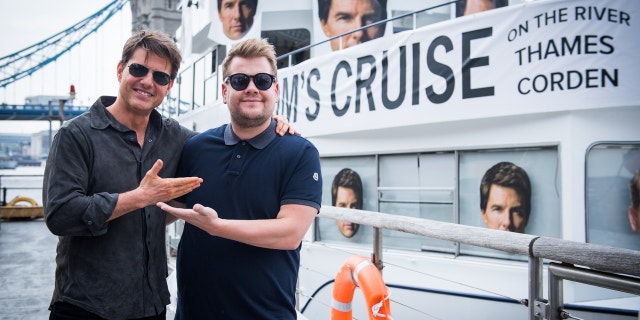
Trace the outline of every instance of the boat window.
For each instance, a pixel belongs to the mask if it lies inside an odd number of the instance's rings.
[[[612,143],[608,142],[595,144],[587,151],[586,158],[585,194],[586,200],[586,228],[587,242],[597,244],[636,250],[640,250],[640,207],[638,203],[640,194],[635,194],[636,199],[632,201],[632,190],[638,192],[638,183],[633,190],[631,184],[632,178],[640,179],[640,142],[634,142]]]
[[[307,29],[288,29],[284,30],[269,30],[260,32],[263,38],[268,38],[270,43],[274,44],[276,51],[276,56],[280,56],[293,51],[310,45],[311,38],[310,33]],[[306,50],[295,54],[291,56],[291,64],[294,65],[298,64],[310,58],[310,51]],[[289,59],[278,60],[277,65],[278,69],[288,67],[289,65]]]
[[[322,159],[323,191],[323,205],[344,206],[370,211],[378,211],[377,194],[377,160],[375,156],[362,156],[360,157],[339,157]],[[373,234],[372,228],[368,226],[346,226],[353,231],[344,230],[337,221],[330,219],[316,219],[316,240],[328,242],[348,242],[354,244],[372,244]],[[339,199],[332,192],[332,187],[335,183],[336,189],[341,186],[354,192],[348,193],[346,199]],[[358,202],[358,194],[362,195],[362,201]],[[335,204],[334,199],[339,200],[341,205]]]
[[[409,14],[415,10],[392,10],[392,17],[396,17],[404,15],[406,16],[392,21],[393,27],[393,33],[397,33],[409,30],[412,30],[436,23],[448,20],[452,17],[448,7],[446,7],[439,10],[434,10],[413,14]]]
[[[335,178],[343,168],[355,169],[360,175],[364,191],[363,209],[480,227],[505,228],[512,231],[551,237],[561,237],[560,187],[557,147],[543,147],[435,152],[349,157],[326,157],[322,159],[324,189],[324,205],[334,205],[331,186]],[[494,256],[511,258],[509,255],[471,246],[462,246],[446,241],[388,230],[383,230],[383,240],[385,247],[415,251],[430,251],[472,255]],[[499,204],[492,192],[488,193],[489,203],[493,203],[494,218],[485,220],[481,208],[480,184],[486,172],[501,172],[495,179],[508,180],[501,189],[509,196],[510,189],[516,200]],[[371,229],[361,227],[357,232],[358,237],[350,238],[341,236],[334,220],[319,218],[316,227],[316,240],[333,242],[358,243],[372,243]]]
[[[459,212],[461,224],[496,229],[502,229],[548,237],[561,238],[562,232],[559,161],[556,146],[546,148],[526,148],[491,150],[465,151],[460,152],[459,183]],[[523,258],[492,250],[468,245],[461,245],[460,254],[487,255],[519,259]],[[482,197],[481,184],[486,176],[487,186],[491,186]],[[514,200],[509,200],[509,196],[514,196]],[[530,189],[530,194],[525,190]]]
[[[380,156],[380,174],[379,195],[380,211],[390,213],[448,222],[456,222],[457,220],[454,210],[454,195],[456,184],[456,172],[455,155],[452,151],[447,153],[409,154]],[[453,243],[449,242],[396,231],[383,230],[383,241],[387,247],[419,251],[443,251],[452,252],[454,248]]]

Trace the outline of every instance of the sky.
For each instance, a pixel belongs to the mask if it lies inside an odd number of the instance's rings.
[[[89,36],[78,46],[54,62],[34,74],[4,88],[0,88],[0,102],[11,104],[23,104],[26,96],[33,95],[67,95],[71,84],[75,86],[77,94],[73,104],[80,105],[91,105],[99,95],[116,95],[118,86],[116,75],[116,68],[123,44],[131,33],[131,15],[130,4],[126,3],[121,12],[111,17],[98,31]],[[4,57],[44,40],[68,28],[90,16],[110,4],[114,0],[31,0],[29,1],[3,1],[0,12],[0,37],[2,41],[0,48],[0,57]],[[32,121],[0,120],[0,133],[31,133],[49,129],[49,121]],[[59,126],[59,121],[53,121],[54,130]]]

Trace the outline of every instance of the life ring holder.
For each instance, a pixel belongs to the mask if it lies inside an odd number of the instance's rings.
[[[17,206],[15,205],[22,202],[26,202],[30,204],[30,206],[35,207],[37,207],[38,206],[36,201],[31,198],[27,197],[15,196],[11,201],[7,203],[7,206],[10,207]]]
[[[333,288],[333,293],[331,307],[331,320],[352,320],[352,309],[351,305],[356,287],[361,287],[365,299],[368,311],[369,319],[381,319],[392,320],[390,307],[389,292],[377,267],[366,258],[359,255],[352,255],[339,270],[336,276]]]

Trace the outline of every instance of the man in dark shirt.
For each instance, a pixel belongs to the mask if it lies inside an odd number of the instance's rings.
[[[134,34],[125,44],[116,72],[120,84],[118,97],[100,97],[88,112],[64,124],[55,136],[45,169],[43,192],[46,223],[51,232],[59,236],[57,251],[55,285],[51,306],[51,319],[165,319],[165,307],[170,301],[166,282],[167,266],[165,243],[165,214],[152,205],[160,199],[169,200],[187,193],[200,185],[201,178],[173,178],[183,143],[194,134],[171,119],[163,119],[155,109],[170,91],[181,62],[181,55],[174,42],[168,36],[155,32],[144,31]]]
[[[178,209],[159,202],[162,208],[187,222],[178,248],[177,267],[178,293],[176,319],[265,319],[296,320],[295,290],[300,260],[301,240],[320,209],[322,190],[319,152],[311,142],[300,136],[288,135],[277,137],[273,131],[275,123],[271,118],[278,96],[277,74],[274,48],[264,39],[250,38],[237,43],[231,49],[222,65],[224,80],[222,87],[223,102],[228,105],[232,123],[200,133],[185,144],[177,176],[201,176],[204,180],[203,185],[184,197],[184,203],[192,209]]]
[[[56,263],[55,287],[50,307],[50,319],[165,319],[165,306],[170,303],[166,277],[168,272],[165,243],[165,222],[176,220],[155,206],[158,201],[167,201],[183,195],[198,187],[203,180],[196,177],[174,178],[183,143],[195,133],[179,125],[177,121],[163,118],[155,109],[163,100],[172,87],[181,62],[181,53],[171,38],[158,32],[139,31],[126,41],[117,69],[117,78],[120,83],[118,97],[103,96],[97,100],[88,112],[64,124],[54,138],[44,173],[43,194],[46,223],[51,232],[59,236]],[[283,135],[288,125],[279,123],[278,132]]]

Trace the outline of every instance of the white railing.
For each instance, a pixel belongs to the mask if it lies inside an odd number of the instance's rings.
[[[563,308],[562,280],[568,280],[624,292],[640,296],[640,251],[605,246],[496,230],[378,212],[323,206],[318,218],[350,221],[358,224],[371,226],[375,228],[372,252],[372,262],[381,269],[385,262],[382,253],[382,240],[381,231],[385,229],[408,233],[502,251],[528,257],[529,286],[527,298],[520,302],[529,308],[529,319],[549,319],[554,320],[572,318],[569,312]],[[549,261],[548,301],[543,298],[543,262]]]

